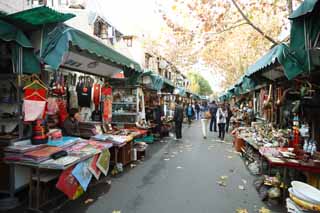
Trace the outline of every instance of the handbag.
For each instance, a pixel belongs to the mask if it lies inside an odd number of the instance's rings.
[[[208,111],[207,110],[204,114],[204,116],[206,119],[210,119],[211,117],[211,113]]]

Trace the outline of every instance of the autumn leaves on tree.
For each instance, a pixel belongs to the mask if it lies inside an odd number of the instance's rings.
[[[182,70],[188,71],[192,69],[193,65],[202,61],[212,71],[214,75],[224,75],[224,82],[223,86],[226,88],[233,84],[245,71],[248,66],[252,64],[265,53],[275,44],[288,40],[290,24],[288,17],[294,7],[300,4],[302,0],[203,0],[186,0],[162,1],[158,1],[159,12],[167,26],[163,28],[160,36],[157,40],[157,45],[161,46],[161,54],[169,58]]]

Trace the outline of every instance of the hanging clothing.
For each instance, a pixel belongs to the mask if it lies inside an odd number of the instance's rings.
[[[91,86],[86,86],[82,83],[78,83],[77,87],[76,88],[78,100],[78,103],[79,107],[89,107],[90,109],[91,104],[91,100],[92,90]]]
[[[76,86],[70,86],[69,89],[69,109],[76,108],[78,108],[78,98],[76,88]]]
[[[99,105],[101,97],[101,85],[99,84],[94,84],[93,87],[93,102],[95,106],[95,109],[98,109],[99,107]]]
[[[112,116],[112,88],[110,87],[102,87],[101,91],[103,99],[103,120],[106,122],[111,122]]]

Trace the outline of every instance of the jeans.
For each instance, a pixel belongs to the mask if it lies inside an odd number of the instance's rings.
[[[227,133],[229,131],[230,119],[231,118],[228,119],[227,117],[226,122],[226,129],[225,127]]]
[[[225,132],[225,125],[227,124],[223,123],[219,123],[218,125],[219,129],[219,139],[220,137],[223,141],[224,140]]]
[[[203,137],[207,137],[208,122],[208,119],[201,119],[202,130],[203,136]]]
[[[212,132],[214,129],[214,132],[217,132],[216,117],[217,116],[213,116],[211,117],[210,126],[210,131]],[[214,127],[213,129],[212,131],[212,127]]]
[[[175,129],[176,137],[177,139],[181,139],[182,137],[182,122],[177,122],[176,120],[175,125]]]
[[[197,110],[196,115],[196,120],[200,120],[200,111],[198,112]]]
[[[191,125],[192,121],[192,116],[188,116],[188,121],[189,127]]]

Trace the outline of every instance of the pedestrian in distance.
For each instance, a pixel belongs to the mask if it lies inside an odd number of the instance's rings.
[[[213,100],[209,106],[210,114],[211,114],[210,127],[210,131],[213,132],[211,131],[217,132],[217,120],[216,115],[218,107],[215,101]]]
[[[233,117],[233,112],[232,111],[229,103],[228,102],[226,106],[227,112],[226,127],[226,133],[228,133],[229,129],[230,122],[232,115]]]
[[[180,101],[177,101],[174,112],[174,116],[173,119],[175,123],[175,130],[176,136],[176,140],[178,140],[182,138],[182,125],[184,117],[184,112],[183,108],[180,103]]]
[[[190,102],[186,108],[186,114],[188,121],[189,127],[191,126],[193,115],[194,117],[194,110]]]
[[[210,118],[211,120],[211,115],[209,111],[209,108],[207,102],[203,102],[202,107],[201,105],[200,110],[201,124],[202,128],[203,138],[205,139],[207,138],[208,122]]]
[[[228,114],[226,113],[228,113],[226,108],[224,104],[220,104],[216,114],[217,122],[219,130],[219,138],[222,140],[224,140],[225,134],[225,129],[226,121]]]
[[[195,103],[195,110],[196,116],[196,120],[200,120],[200,107],[199,103]]]

